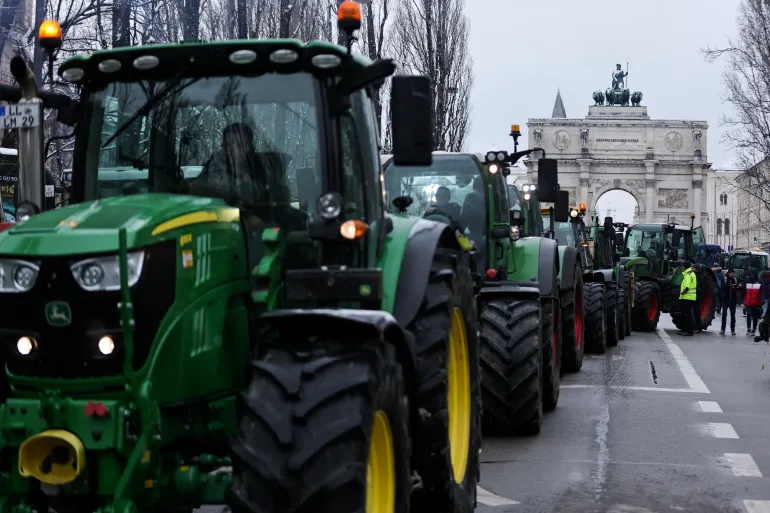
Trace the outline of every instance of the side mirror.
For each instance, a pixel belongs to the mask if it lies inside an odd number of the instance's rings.
[[[556,159],[542,158],[538,160],[538,181],[537,188],[539,201],[544,202],[557,202],[558,170],[558,164]]]
[[[605,217],[604,222],[605,227],[612,227],[613,225],[613,218],[611,217]]]
[[[522,210],[518,209],[513,209],[509,210],[510,225],[517,226],[524,226],[525,221]]]
[[[622,247],[624,244],[624,237],[623,233],[617,232],[615,234],[615,243],[618,247]]]
[[[424,76],[396,76],[392,79],[391,102],[391,111],[393,146],[393,160],[395,165],[416,166],[421,165],[428,166],[432,164],[432,151],[433,147],[432,132],[432,98],[430,80]]]
[[[554,220],[557,222],[568,222],[570,218],[569,213],[569,192],[567,191],[560,190],[556,192],[556,197],[554,209]]]

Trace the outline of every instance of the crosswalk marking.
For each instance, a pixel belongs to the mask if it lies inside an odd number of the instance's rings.
[[[746,509],[747,513],[770,513],[770,500],[744,500],[743,503]]]
[[[718,403],[713,401],[697,401],[700,407],[703,412],[714,413],[723,413],[723,411]]]
[[[709,433],[713,435],[714,437],[719,438],[738,439],[739,437],[732,425],[728,423],[709,423],[707,426]]]
[[[762,474],[755,462],[750,454],[726,453],[725,457],[734,475],[740,477],[762,477]]]
[[[489,506],[498,506],[513,505],[520,504],[519,502],[497,495],[485,489],[480,486],[477,486],[477,501],[482,504]]]

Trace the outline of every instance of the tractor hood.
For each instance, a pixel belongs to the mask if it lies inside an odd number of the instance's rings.
[[[138,194],[110,198],[83,203],[39,214],[0,233],[0,255],[29,255],[50,256],[106,253],[117,252],[119,244],[119,229],[125,228],[129,249],[163,241],[176,236],[176,229],[189,225],[210,222],[229,222],[239,219],[239,210],[228,206],[223,200],[183,195],[159,194]]]

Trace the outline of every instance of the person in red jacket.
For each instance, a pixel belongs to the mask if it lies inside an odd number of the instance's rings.
[[[755,335],[761,312],[761,285],[758,280],[755,273],[750,272],[745,275],[746,279],[744,305],[747,311],[747,335]]]

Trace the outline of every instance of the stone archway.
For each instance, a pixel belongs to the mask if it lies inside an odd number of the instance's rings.
[[[596,206],[600,198],[605,194],[614,190],[626,192],[633,197],[639,210],[639,222],[644,222],[646,213],[645,206],[645,194],[638,191],[627,185],[622,184],[618,185],[613,184],[606,186],[594,190],[590,205],[588,205],[589,215],[596,215]]]

